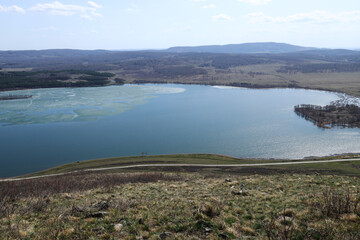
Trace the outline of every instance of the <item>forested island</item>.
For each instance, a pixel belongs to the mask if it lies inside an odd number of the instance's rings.
[[[330,128],[335,126],[348,127],[360,127],[360,107],[356,105],[352,104],[340,105],[333,105],[321,106],[305,104],[301,104],[303,105],[298,105],[294,107],[294,111],[300,116],[312,122],[319,127],[324,128]]]
[[[25,99],[32,98],[32,95],[13,95],[9,94],[11,95],[1,96],[0,97],[0,101],[5,100],[10,100]]]

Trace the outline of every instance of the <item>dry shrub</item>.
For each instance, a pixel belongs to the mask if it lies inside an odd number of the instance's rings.
[[[121,198],[122,199],[118,199],[111,201],[111,207],[118,210],[122,211],[126,211],[128,209],[136,206],[137,204],[134,200],[130,200]]]
[[[6,217],[8,218],[10,215],[14,214],[18,207],[18,205],[16,204],[12,204],[15,202],[7,197],[3,197],[5,198],[0,199],[0,219]]]
[[[318,197],[313,206],[315,209],[319,209],[322,215],[323,216],[335,218],[340,218],[341,215],[346,214],[360,214],[359,201],[360,203],[360,196],[359,192],[351,193],[349,189],[345,191],[338,191],[331,189],[326,189],[322,195]]]
[[[207,202],[202,206],[200,207],[199,212],[206,215],[207,216],[211,218],[215,217],[219,215],[220,215],[220,209],[218,205]]]
[[[280,215],[273,215],[269,221],[264,221],[264,228],[266,235],[269,240],[284,240],[293,239],[296,233],[295,230],[294,216],[288,217],[290,211],[289,211],[284,208],[284,209]]]

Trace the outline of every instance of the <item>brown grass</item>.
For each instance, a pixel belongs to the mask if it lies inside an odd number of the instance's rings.
[[[108,188],[121,184],[130,183],[139,183],[156,182],[160,180],[165,181],[180,180],[180,178],[173,175],[168,175],[161,173],[149,173],[127,174],[102,174],[81,172],[79,173],[74,173],[58,176],[35,179],[19,181],[0,182],[0,201],[13,201],[20,198],[27,197],[42,197],[54,194],[84,191],[101,187]]]

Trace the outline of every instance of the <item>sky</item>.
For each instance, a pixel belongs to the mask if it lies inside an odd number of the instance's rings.
[[[0,50],[60,49],[64,48],[79,49],[136,50],[143,49],[162,49],[174,46],[186,46],[234,44],[250,42],[279,42],[312,47],[360,49],[360,0],[199,0],[72,0],[0,0]]]

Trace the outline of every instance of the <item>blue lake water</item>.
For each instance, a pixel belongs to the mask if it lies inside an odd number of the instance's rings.
[[[133,155],[139,155],[143,152],[153,155],[158,154],[189,153],[212,153],[251,158],[302,158],[308,156],[321,156],[340,153],[360,152],[360,130],[347,128],[321,129],[296,115],[293,110],[295,104],[314,104],[325,105],[339,98],[336,94],[322,91],[291,89],[274,89],[264,90],[188,85],[150,85],[132,85],[91,88],[68,88],[13,91],[12,94],[28,94],[33,95],[32,99],[0,101],[0,177],[19,175],[48,168],[65,163],[91,159]]]

